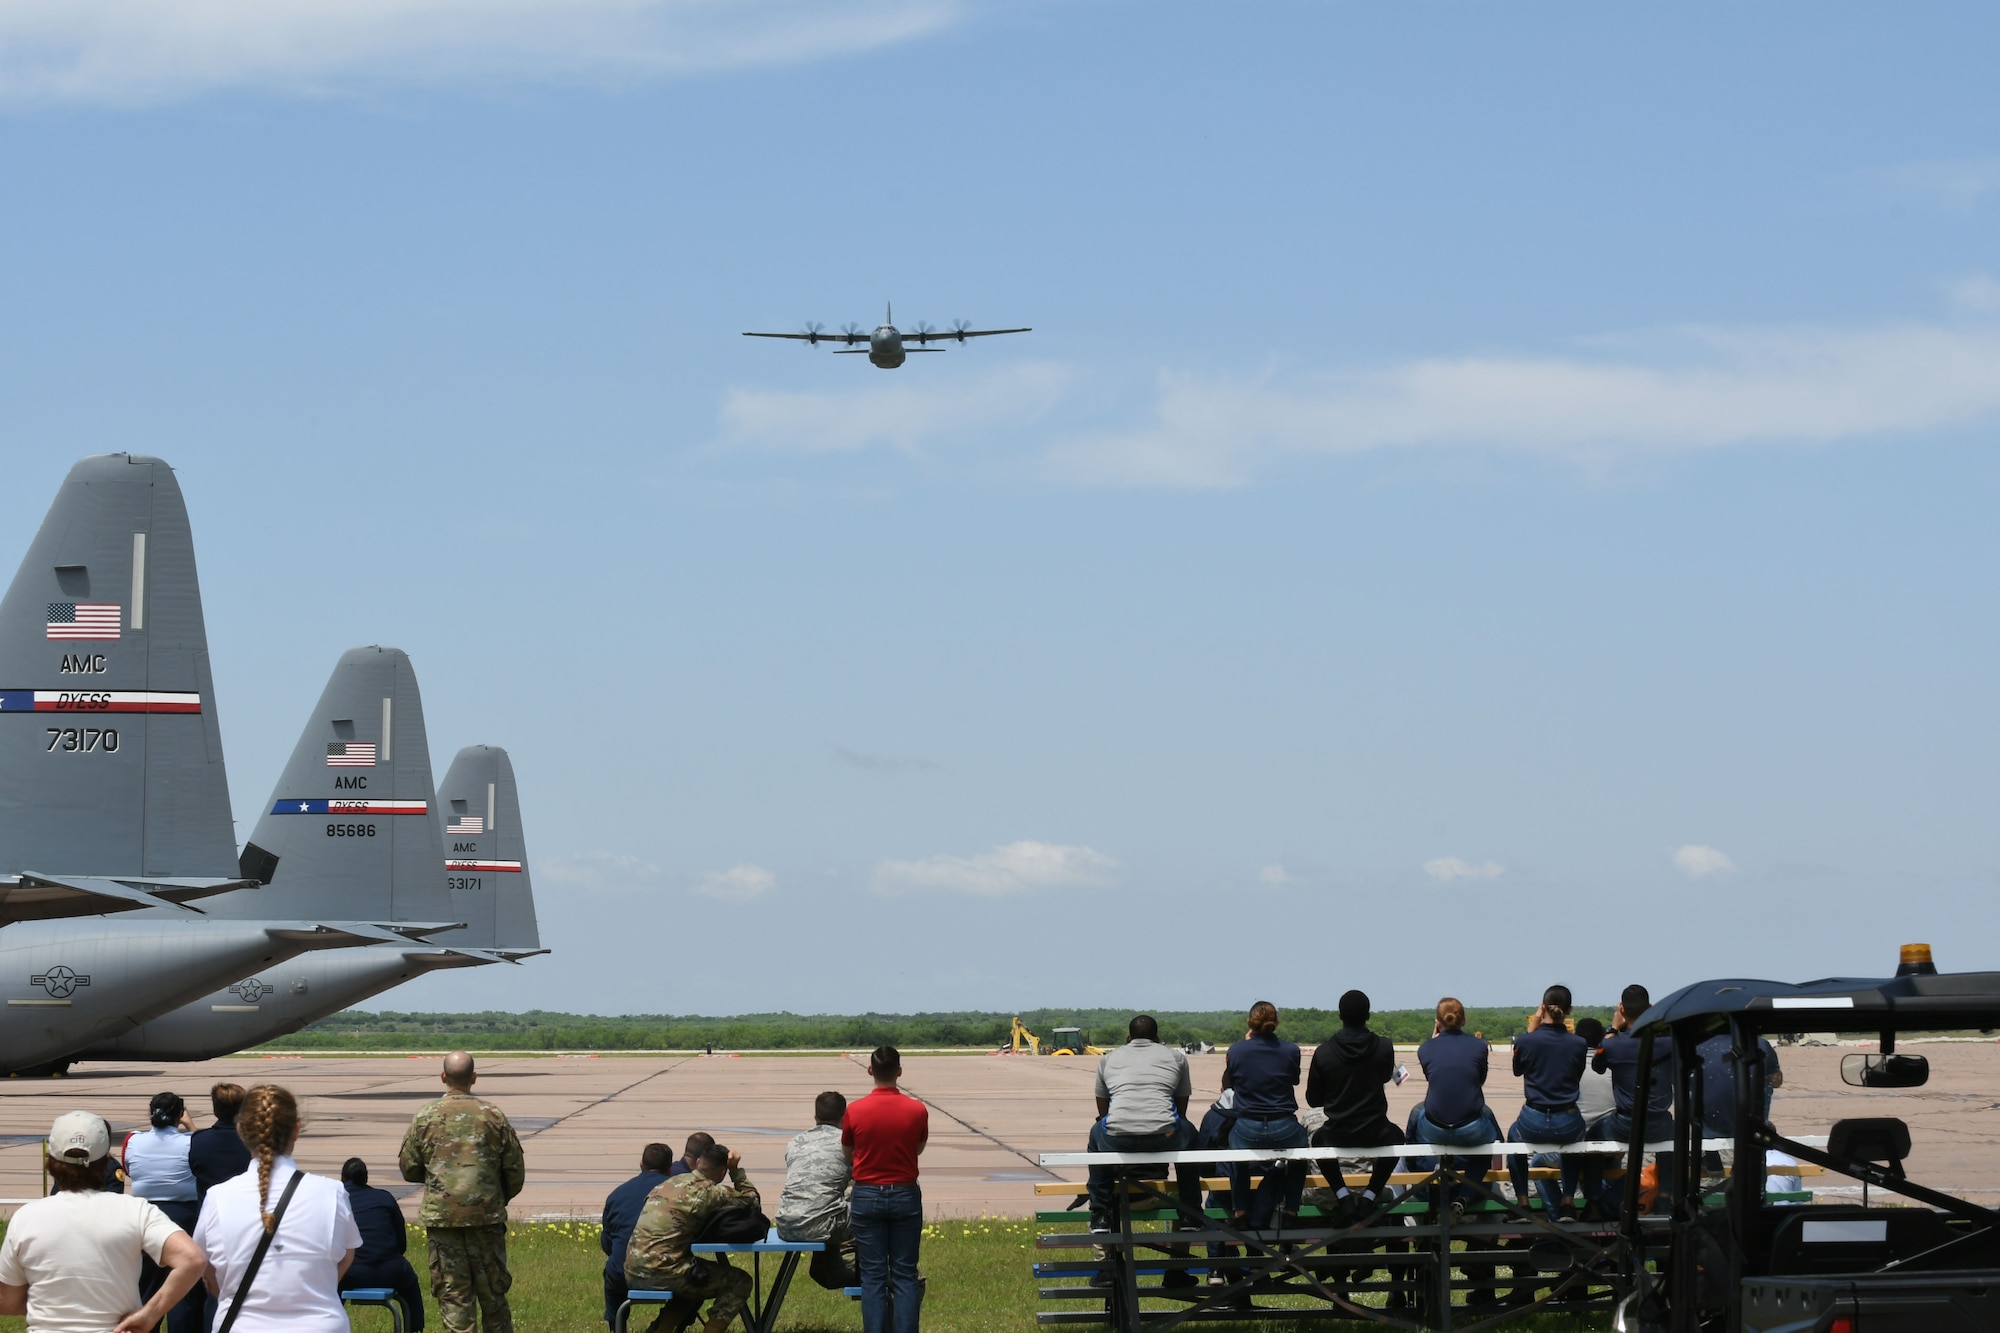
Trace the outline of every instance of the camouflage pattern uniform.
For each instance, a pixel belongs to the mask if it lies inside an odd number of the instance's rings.
[[[781,1239],[795,1242],[824,1241],[826,1249],[811,1256],[808,1274],[823,1288],[840,1289],[859,1284],[853,1257],[854,1242],[849,1223],[848,1196],[851,1185],[851,1169],[842,1146],[841,1126],[821,1124],[792,1138],[785,1152],[786,1176],[773,1223]]]
[[[627,1249],[626,1280],[633,1290],[671,1290],[676,1295],[651,1327],[655,1330],[679,1329],[692,1322],[701,1303],[713,1297],[709,1322],[727,1325],[745,1308],[752,1292],[753,1278],[720,1255],[715,1263],[696,1258],[689,1249],[720,1205],[744,1200],[761,1209],[760,1194],[739,1165],[721,1182],[711,1182],[699,1170],[671,1178],[648,1194]]]
[[[506,1257],[507,1202],[524,1187],[524,1161],[520,1142],[503,1111],[470,1093],[453,1090],[416,1112],[400,1150],[402,1178],[427,1186],[417,1222],[427,1229],[431,1283],[445,1333],[476,1333],[475,1307],[487,1333],[512,1333],[513,1325],[507,1294],[512,1284]]]

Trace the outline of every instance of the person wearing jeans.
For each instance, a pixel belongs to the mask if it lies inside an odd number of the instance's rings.
[[[1091,1152],[1151,1152],[1189,1150],[1197,1145],[1196,1129],[1185,1117],[1192,1084],[1185,1054],[1159,1042],[1157,1020],[1142,1013],[1129,1020],[1127,1043],[1106,1053],[1099,1062],[1095,1087],[1097,1115],[1086,1140]],[[1113,1216],[1115,1167],[1089,1166],[1087,1183],[1092,1230],[1108,1230]],[[1195,1163],[1180,1163],[1174,1168],[1184,1215],[1201,1213],[1200,1174]]]
[[[918,1269],[923,1220],[917,1161],[928,1141],[928,1110],[920,1100],[899,1091],[900,1055],[894,1047],[881,1046],[871,1054],[869,1070],[875,1086],[871,1094],[848,1105],[841,1127],[842,1146],[851,1164],[853,1184],[849,1207],[849,1224],[855,1240],[864,1333],[919,1333],[922,1290]]]
[[[1641,1041],[1633,1029],[1636,1021],[1651,1005],[1648,989],[1635,983],[1625,988],[1614,1016],[1613,1031],[1592,1058],[1592,1068],[1611,1075],[1615,1110],[1590,1128],[1590,1139],[1629,1143],[1636,1118],[1643,1126],[1645,1142],[1671,1141],[1677,1131],[1672,1113],[1676,1069],[1671,1042],[1665,1036],[1656,1041],[1650,1073],[1648,1102],[1643,1108],[1635,1105]],[[1602,1179],[1607,1165],[1624,1166],[1622,1157],[1607,1163],[1602,1155],[1594,1155],[1585,1171],[1586,1198],[1606,1216],[1616,1216],[1624,1186],[1606,1192]],[[1676,1154],[1662,1151],[1657,1157],[1661,1209],[1671,1206]]]
[[[1541,1005],[1528,1021],[1528,1031],[1514,1039],[1513,1070],[1524,1079],[1525,1104],[1507,1136],[1512,1143],[1568,1144],[1582,1141],[1587,1129],[1578,1104],[1580,1083],[1590,1053],[1584,1038],[1567,1030],[1572,999],[1570,990],[1562,985],[1548,987]],[[1545,1180],[1536,1182],[1548,1218],[1558,1218],[1572,1202],[1577,1187],[1580,1164],[1573,1155],[1560,1156],[1560,1191]],[[1507,1161],[1517,1203],[1527,1206],[1530,1163],[1527,1156],[1510,1156]]]
[[[1275,1036],[1281,1015],[1269,1001],[1257,1001],[1249,1012],[1246,1037],[1228,1050],[1222,1084],[1233,1091],[1236,1116],[1228,1145],[1235,1149],[1306,1148],[1310,1138],[1297,1118],[1296,1088],[1301,1078],[1301,1053],[1298,1045]],[[1296,1226],[1306,1175],[1305,1161],[1283,1159],[1265,1164],[1262,1181],[1253,1198],[1247,1187],[1252,1163],[1230,1162],[1232,1217],[1237,1225],[1259,1230],[1269,1226],[1282,1194],[1280,1225]]]
[[[1497,1142],[1501,1134],[1496,1119],[1483,1100],[1483,1086],[1488,1072],[1489,1048],[1484,1040],[1464,1031],[1465,1011],[1461,1001],[1447,996],[1436,1007],[1433,1037],[1419,1048],[1418,1057],[1427,1079],[1426,1097],[1410,1114],[1407,1137],[1410,1142],[1451,1147],[1467,1147]],[[1484,1168],[1476,1159],[1452,1158],[1450,1167],[1483,1180]],[[1477,1192],[1463,1186],[1453,1189],[1454,1206],[1479,1197]],[[1435,1168],[1436,1158],[1413,1158],[1412,1169],[1425,1172]]]

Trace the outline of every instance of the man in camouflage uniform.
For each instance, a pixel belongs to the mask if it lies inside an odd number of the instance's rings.
[[[632,1290],[671,1290],[675,1296],[655,1320],[648,1333],[678,1333],[693,1323],[703,1302],[714,1298],[703,1333],[724,1333],[746,1306],[754,1285],[751,1275],[730,1265],[725,1256],[712,1263],[693,1256],[689,1250],[720,1206],[743,1201],[761,1209],[760,1195],[740,1166],[740,1156],[719,1145],[710,1145],[691,1173],[679,1175],[656,1187],[648,1197],[627,1248],[626,1279]]]
[[[841,1127],[847,1103],[840,1091],[819,1093],[814,1105],[815,1127],[791,1139],[785,1152],[786,1176],[773,1225],[783,1241],[825,1243],[826,1249],[812,1255],[809,1274],[823,1288],[838,1290],[858,1284],[858,1272],[852,1259],[853,1238],[848,1219],[848,1196],[851,1185],[851,1167],[841,1143]]]
[[[402,1178],[427,1186],[417,1221],[427,1230],[431,1284],[445,1333],[476,1333],[475,1306],[486,1333],[512,1333],[513,1325],[507,1294],[512,1284],[506,1254],[507,1204],[524,1186],[524,1159],[518,1138],[503,1111],[470,1093],[476,1077],[472,1056],[459,1050],[446,1057],[441,1078],[448,1092],[416,1112],[399,1152]]]

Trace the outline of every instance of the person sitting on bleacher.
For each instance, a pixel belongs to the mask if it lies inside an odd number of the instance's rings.
[[[1086,1144],[1091,1152],[1161,1152],[1194,1149],[1198,1132],[1185,1116],[1192,1089],[1187,1057],[1179,1050],[1159,1043],[1156,1019],[1141,1013],[1128,1023],[1128,1042],[1101,1056],[1095,1083],[1096,1114]],[[1095,1165],[1087,1169],[1092,1231],[1109,1230],[1113,1217],[1115,1168]],[[1195,1163],[1176,1165],[1177,1192],[1181,1205],[1192,1213],[1201,1210],[1200,1175]]]
[[[854,1240],[849,1220],[850,1165],[842,1146],[842,1125],[848,1102],[841,1092],[829,1090],[818,1094],[814,1104],[815,1127],[792,1138],[785,1151],[786,1175],[773,1223],[781,1239],[790,1242],[824,1242],[825,1249],[810,1256],[809,1274],[823,1289],[840,1290],[859,1284],[853,1257]]]
[[[1592,1068],[1588,1060],[1579,1080],[1579,1111],[1585,1122],[1587,1131],[1615,1110],[1615,1096],[1610,1075]],[[1587,1016],[1574,1021],[1574,1034],[1583,1039],[1588,1053],[1593,1057],[1602,1044],[1606,1034],[1604,1024],[1595,1017]]]
[[[1588,1128],[1579,1108],[1580,1082],[1591,1053],[1583,1038],[1568,1030],[1567,1021],[1572,1005],[1571,991],[1563,985],[1549,986],[1540,1007],[1528,1020],[1528,1030],[1513,1041],[1513,1072],[1524,1079],[1524,1107],[1506,1136],[1511,1143],[1571,1144],[1582,1140]],[[1546,1180],[1535,1182],[1548,1218],[1562,1217],[1571,1205],[1577,1186],[1580,1163],[1572,1154],[1559,1157],[1560,1190]],[[1530,1165],[1526,1155],[1507,1158],[1516,1201],[1527,1205]]]
[[[1497,1142],[1501,1137],[1496,1118],[1483,1100],[1483,1086],[1488,1073],[1489,1049],[1484,1039],[1464,1031],[1465,1007],[1457,998],[1445,997],[1436,1006],[1433,1037],[1421,1045],[1417,1054],[1428,1084],[1425,1098],[1410,1113],[1407,1130],[1409,1141],[1447,1147],[1461,1147]],[[1459,1187],[1450,1205],[1455,1219],[1463,1215],[1467,1200],[1478,1196],[1472,1190]],[[1484,1171],[1475,1159],[1453,1158],[1453,1169],[1483,1178]],[[1428,1165],[1413,1164],[1420,1170],[1433,1169]]]
[[[739,1155],[712,1143],[700,1158],[694,1170],[657,1186],[648,1197],[628,1243],[625,1275],[629,1290],[671,1290],[674,1298],[663,1307],[647,1333],[677,1333],[693,1324],[704,1301],[714,1300],[703,1333],[724,1333],[749,1303],[754,1279],[721,1256],[712,1261],[695,1257],[690,1250],[717,1211],[725,1205],[742,1202],[761,1208],[760,1195],[740,1166]]]
[[[386,1190],[369,1186],[366,1162],[353,1156],[342,1165],[341,1176],[362,1242],[340,1283],[341,1289],[386,1288],[394,1290],[409,1333],[421,1333],[425,1319],[422,1286],[406,1256],[407,1236],[403,1214],[394,1196]]]
[[[1259,1000],[1249,1011],[1247,1038],[1229,1047],[1222,1084],[1233,1091],[1235,1117],[1229,1146],[1238,1149],[1307,1147],[1310,1138],[1297,1118],[1296,1088],[1301,1078],[1301,1053],[1297,1044],[1276,1037],[1280,1014],[1273,1004]],[[1230,1162],[1232,1217],[1237,1225],[1259,1230],[1270,1225],[1282,1194],[1281,1226],[1297,1226],[1306,1173],[1304,1161],[1267,1162],[1261,1182],[1253,1198],[1248,1186],[1252,1163]]]
[[[1675,1078],[1672,1042],[1663,1037],[1655,1041],[1648,1102],[1644,1107],[1634,1107],[1641,1040],[1631,1029],[1635,1020],[1651,1006],[1648,988],[1634,983],[1625,988],[1614,1016],[1613,1029],[1592,1059],[1592,1068],[1611,1075],[1615,1110],[1590,1129],[1590,1139],[1629,1143],[1636,1119],[1641,1125],[1645,1142],[1672,1140],[1676,1134],[1672,1111]],[[1607,1215],[1616,1209],[1616,1200],[1606,1195],[1592,1176],[1601,1178],[1605,1162],[1594,1154],[1584,1176],[1590,1202],[1600,1204]],[[1673,1153],[1660,1153],[1657,1158],[1662,1200],[1672,1197]]]
[[[668,1145],[652,1142],[642,1150],[639,1173],[614,1189],[607,1197],[601,1214],[600,1245],[606,1257],[602,1272],[606,1323],[615,1325],[616,1312],[626,1299],[628,1290],[624,1273],[629,1240],[647,1198],[653,1190],[677,1174],[685,1174],[688,1169],[684,1163],[674,1159]],[[711,1141],[706,1134],[699,1134],[704,1141]]]
[[[1386,1086],[1394,1077],[1395,1053],[1393,1042],[1366,1027],[1372,1012],[1369,996],[1358,990],[1349,990],[1341,996],[1337,1007],[1343,1027],[1314,1050],[1307,1078],[1306,1102],[1325,1111],[1326,1120],[1311,1138],[1315,1146],[1388,1147],[1405,1143],[1405,1135],[1388,1117]],[[1385,1194],[1397,1160],[1394,1156],[1370,1159],[1370,1181],[1359,1197],[1350,1194],[1338,1160],[1323,1162],[1322,1171],[1336,1196],[1335,1221],[1342,1226],[1373,1212],[1379,1197]]]

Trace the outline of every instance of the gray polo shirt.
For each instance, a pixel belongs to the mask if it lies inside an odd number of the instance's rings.
[[[1110,1106],[1105,1128],[1114,1135],[1155,1136],[1171,1129],[1176,1119],[1176,1101],[1184,1104],[1191,1095],[1191,1081],[1187,1059],[1181,1051],[1149,1040],[1134,1039],[1100,1057],[1094,1095],[1109,1099]]]

